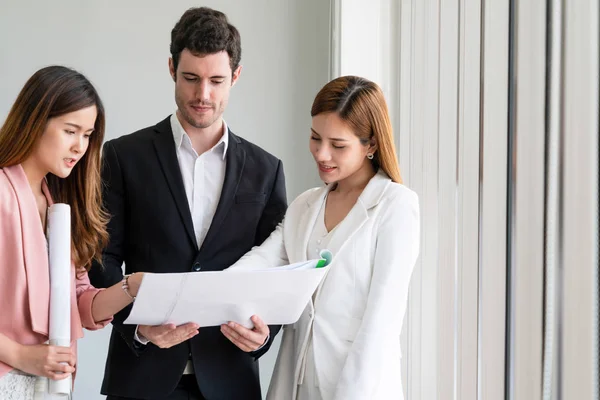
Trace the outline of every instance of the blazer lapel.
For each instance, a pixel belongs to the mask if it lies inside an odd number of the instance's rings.
[[[333,255],[332,265],[329,266],[326,275],[333,268],[335,268],[335,264],[336,254],[341,251],[343,247],[363,225],[367,221],[368,217],[367,210],[359,199],[357,202],[347,215],[334,230],[331,240],[329,243],[328,248]],[[316,290],[315,302],[318,298],[326,278],[325,276],[319,284]]]
[[[329,249],[333,254],[335,260],[335,253],[341,251],[342,248],[364,224],[368,218],[368,211],[379,203],[384,193],[387,186],[391,181],[383,172],[377,172],[371,179],[359,197],[356,203],[345,218],[335,228],[329,245]]]
[[[331,188],[331,186],[326,186],[317,190],[308,197],[306,201],[306,210],[301,217],[298,226],[297,231],[300,246],[292,246],[295,248],[294,261],[292,262],[301,262],[307,260],[307,248],[309,240],[314,228],[314,226],[325,197]]]
[[[246,156],[246,152],[241,145],[240,139],[232,133],[228,131],[229,137],[229,142],[226,157],[226,167],[224,181],[221,194],[215,214],[213,218],[208,232],[201,246],[200,251],[204,250],[209,246],[211,241],[215,239],[218,235],[219,229],[233,204],[240,180],[242,176],[244,168]]]
[[[25,264],[30,314],[33,331],[48,336],[49,300],[49,292],[50,288],[46,238],[43,231],[36,202],[21,164],[9,167],[5,167],[4,170],[13,187],[18,203],[21,222],[23,254]]]
[[[154,144],[160,164],[184,225],[189,238],[197,250],[197,242],[194,231],[190,208],[187,199],[180,167],[178,162],[173,133],[170,124],[170,117],[155,125],[155,131]]]
[[[333,254],[335,260],[335,254],[341,251],[343,247],[363,225],[367,221],[368,217],[367,209],[365,207],[359,200],[353,207],[344,219],[335,228],[330,241],[328,248]]]
[[[369,218],[368,210],[377,205],[381,199],[387,186],[391,181],[384,173],[378,172],[369,182],[346,217],[335,227],[328,248],[333,254],[333,261],[329,268],[334,267],[336,256],[364,224]],[[315,300],[318,299],[320,292],[325,281],[325,277],[321,281],[316,291]]]

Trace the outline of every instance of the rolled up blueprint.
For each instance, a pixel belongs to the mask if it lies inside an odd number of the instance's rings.
[[[48,243],[50,282],[49,336],[49,345],[69,347],[71,340],[70,334],[71,330],[71,231],[71,223],[70,206],[66,204],[54,204],[48,210]],[[42,396],[36,392],[36,398],[68,399],[71,397],[72,377],[70,377],[57,381],[50,379],[47,386],[40,383],[35,386],[40,388],[47,387],[47,392]]]

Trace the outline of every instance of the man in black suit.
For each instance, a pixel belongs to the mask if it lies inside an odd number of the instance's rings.
[[[106,287],[122,280],[126,291],[127,275],[123,276],[121,267],[124,261],[126,274],[142,271],[157,273],[217,271],[227,268],[254,246],[262,243],[282,219],[286,208],[285,182],[281,161],[257,146],[233,134],[222,118],[231,88],[240,76],[241,47],[239,33],[223,13],[204,7],[187,10],[172,30],[169,65],[171,75],[175,83],[176,113],[155,125],[105,143],[103,152],[104,203],[111,217],[108,227],[111,241],[103,254],[103,267],[93,268],[89,278],[96,287]],[[115,316],[102,389],[109,399],[201,399],[216,400],[261,399],[257,359],[267,351],[280,327],[268,327],[255,318],[255,329],[246,331],[246,338],[233,337],[226,327],[199,327],[192,323],[179,326],[135,326],[122,324],[132,308],[128,307]]]

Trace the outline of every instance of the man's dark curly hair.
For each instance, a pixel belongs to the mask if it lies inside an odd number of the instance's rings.
[[[171,38],[170,51],[172,56],[175,72],[177,69],[181,52],[186,48],[195,56],[213,54],[222,51],[226,51],[229,55],[232,72],[238,67],[241,59],[241,41],[239,32],[236,27],[230,24],[225,14],[219,11],[206,7],[200,7],[198,8],[191,8],[186,11],[174,27],[171,33]]]

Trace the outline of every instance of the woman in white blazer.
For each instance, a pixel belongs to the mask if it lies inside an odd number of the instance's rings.
[[[349,76],[335,79],[323,87],[314,100],[311,112],[310,148],[325,186],[308,190],[295,199],[289,207],[284,220],[263,244],[255,248],[233,265],[231,269],[246,268],[257,263],[273,267],[317,258],[321,249],[329,249],[334,255],[326,275],[298,321],[285,327],[282,342],[267,398],[271,400],[345,400],[402,399],[400,337],[411,274],[419,252],[419,210],[417,194],[402,185],[388,111],[382,91],[376,84],[362,78]],[[254,333],[234,324],[233,328],[224,324],[222,331],[236,345],[253,350],[257,341],[248,339]]]

